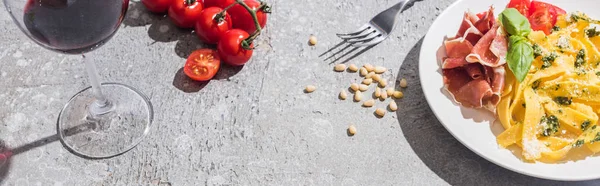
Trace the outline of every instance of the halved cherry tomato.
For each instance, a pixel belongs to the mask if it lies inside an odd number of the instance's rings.
[[[149,11],[156,13],[163,13],[167,11],[173,2],[173,0],[142,0],[142,2]]]
[[[216,7],[209,7],[211,8],[204,9],[201,13],[196,23],[195,28],[196,33],[201,40],[206,43],[211,44],[216,44],[220,40],[220,36],[224,33],[232,28],[232,24],[231,19],[228,13],[224,12],[224,16],[220,22],[216,17],[223,9]]]
[[[546,10],[548,11],[550,16],[550,20],[552,21],[552,25],[554,25],[556,22],[558,16],[561,15],[566,14],[566,11],[558,7],[548,3],[537,1],[532,1],[530,11],[531,9],[531,15],[537,11],[542,10]]]
[[[168,11],[169,16],[176,26],[183,28],[193,28],[203,8],[201,0],[174,0]]]
[[[530,9],[531,1],[529,0],[512,0],[508,3],[507,8],[514,8],[519,11],[522,15],[526,17],[529,15],[530,15]]]
[[[554,24],[552,22],[552,17],[548,10],[546,9],[539,9],[539,8],[531,15],[530,15],[528,19],[530,23],[532,29],[538,31],[543,31],[548,36],[551,32],[552,28]]]
[[[211,79],[215,76],[218,71],[220,67],[221,62],[219,56],[217,55],[217,51],[210,49],[200,49],[193,52],[188,58],[184,67],[184,73],[189,77],[194,80],[201,81],[206,81]]]
[[[237,4],[228,10],[233,22],[233,28],[237,28],[245,31],[250,34],[254,33],[256,29],[254,21],[250,13],[241,5]],[[266,24],[267,20],[267,14],[263,9],[259,10],[260,2],[253,0],[245,0],[244,2],[251,8],[249,9],[256,11],[256,15],[258,19],[259,24],[263,29]]]
[[[234,0],[204,0],[204,6],[205,8],[210,7],[218,7],[223,8],[223,9],[232,4],[236,1]]]
[[[218,52],[221,59],[226,63],[234,66],[238,66],[243,65],[248,62],[252,55],[253,50],[248,50],[244,49],[241,45],[242,41],[249,37],[249,34],[245,31],[238,29],[233,29],[224,33],[221,37],[217,47]],[[252,43],[250,47],[254,47]]]

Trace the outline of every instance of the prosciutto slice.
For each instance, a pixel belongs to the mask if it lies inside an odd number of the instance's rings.
[[[507,50],[506,34],[504,33],[503,29],[495,20],[492,6],[488,11],[474,14],[469,11],[465,12],[460,28],[456,36],[445,41],[446,56],[441,65],[444,78],[444,86],[446,91],[450,93],[455,102],[463,106],[473,108],[485,108],[494,112],[497,105],[500,101],[503,88],[504,88],[505,70],[504,66],[506,62],[504,58]]]
[[[507,49],[507,44],[506,35],[503,31],[503,28],[500,27],[498,23],[493,26],[491,30],[486,33],[475,45],[472,49],[471,54],[467,55],[466,61],[472,63],[480,63],[485,66],[496,67],[504,65],[506,62],[505,58]]]

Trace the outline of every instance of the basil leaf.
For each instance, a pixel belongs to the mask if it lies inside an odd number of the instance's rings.
[[[520,12],[513,8],[506,8],[499,16],[499,18],[502,24],[502,25],[505,29],[510,35],[516,35],[526,37],[531,31],[531,27],[529,22],[527,18],[523,16]]]
[[[521,36],[515,35],[509,37],[509,43],[507,55],[506,59],[510,70],[512,71],[518,81],[521,82],[523,81],[530,69],[533,59],[533,50],[532,46],[528,43],[527,39]]]

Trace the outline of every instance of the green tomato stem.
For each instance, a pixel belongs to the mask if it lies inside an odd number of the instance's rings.
[[[242,6],[249,12],[252,17],[255,24],[256,30],[255,32],[251,34],[248,38],[244,40],[245,44],[243,44],[245,49],[252,49],[249,47],[256,38],[259,34],[260,36],[261,28],[261,27],[258,21],[258,19],[256,15],[256,11],[252,10],[248,5],[243,2],[243,0],[236,0],[237,4],[238,3]]]
[[[191,5],[197,1],[195,0],[186,0],[186,5],[189,5],[187,6]]]
[[[216,23],[220,23],[225,20],[225,15],[226,11],[235,5],[240,4],[237,2],[235,2],[225,8],[214,17],[214,21],[218,22]]]

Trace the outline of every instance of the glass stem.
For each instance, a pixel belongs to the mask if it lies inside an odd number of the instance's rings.
[[[108,113],[108,112],[112,111],[113,107],[112,103],[105,97],[102,91],[101,85],[98,72],[95,63],[84,55],[82,55],[86,68],[88,74],[89,80],[92,86],[92,89],[95,100],[89,107],[89,111],[92,116],[96,116]]]

